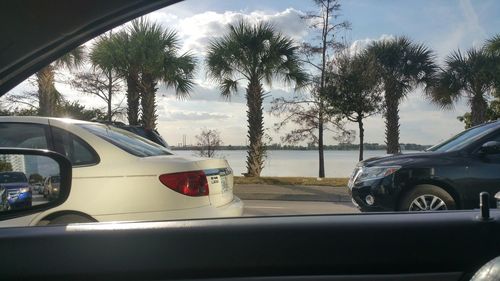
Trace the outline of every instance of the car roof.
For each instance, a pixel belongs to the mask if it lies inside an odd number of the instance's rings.
[[[1,29],[0,51],[0,96],[1,96],[34,73],[69,51],[110,29],[145,14],[166,6],[179,2],[180,0],[74,0],[53,0],[49,1],[31,0],[21,1],[3,1],[0,11],[0,26],[5,27]]]
[[[3,122],[14,122],[27,123],[31,123],[46,124],[51,122],[49,121],[57,121],[63,123],[76,124],[80,124],[84,123],[93,124],[93,122],[91,122],[80,120],[68,118],[47,117],[33,116],[0,116],[0,123]]]

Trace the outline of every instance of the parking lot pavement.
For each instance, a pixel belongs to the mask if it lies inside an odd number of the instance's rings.
[[[297,215],[320,214],[336,214],[355,213],[359,213],[359,211],[352,203],[346,202],[325,202],[303,201],[286,201],[264,200],[244,200],[245,207],[244,208],[244,216],[261,216],[284,215]]]
[[[338,203],[351,202],[351,197],[349,196],[347,187],[315,186],[287,185],[250,184],[237,184],[234,188],[234,194],[243,200],[262,200],[285,201],[303,201],[334,202]]]
[[[45,198],[42,196],[44,195],[37,194],[33,194],[32,197],[32,205],[34,206],[44,204],[50,202]]]

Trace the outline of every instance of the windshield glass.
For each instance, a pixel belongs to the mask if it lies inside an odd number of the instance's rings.
[[[491,123],[485,125],[472,128],[468,130],[464,131],[449,139],[443,142],[428,149],[427,151],[440,152],[448,152],[455,151],[459,150],[480,139],[485,136],[494,131],[498,128],[498,123]]]
[[[27,180],[26,176],[22,173],[0,173],[0,183],[12,183],[27,182]]]
[[[86,42],[73,42],[74,49],[45,67],[0,99],[0,120],[0,146],[52,149],[71,160],[74,170],[70,199],[79,202],[72,211],[79,212],[101,221],[140,221],[261,216],[478,209],[479,193],[490,187],[490,196],[500,191],[500,155],[487,154],[483,162],[468,158],[475,156],[471,152],[493,138],[500,123],[493,124],[500,116],[499,66],[500,62],[500,0],[462,1],[340,0],[185,0],[143,15],[105,31]],[[35,164],[19,161],[14,164],[30,178]],[[48,188],[34,195],[49,200],[53,196]],[[0,172],[14,171],[11,167],[0,158]],[[72,125],[62,125],[51,118],[70,118]],[[48,119],[48,126],[34,123],[35,117]],[[443,161],[441,152],[449,152],[457,157]],[[12,46],[24,44],[22,32]],[[53,173],[44,173],[47,186]],[[60,25],[67,26],[68,17],[62,17]],[[470,188],[461,190],[465,177]],[[463,163],[471,163],[465,176]],[[134,160],[121,164],[117,158]],[[95,3],[87,7],[97,9]]]
[[[170,155],[172,154],[165,148],[157,144],[128,131],[119,129],[113,126],[98,124],[79,124],[77,125],[87,130],[97,136],[109,142],[127,152],[136,156],[145,157],[163,155]]]

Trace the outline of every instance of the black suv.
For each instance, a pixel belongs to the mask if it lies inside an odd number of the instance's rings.
[[[430,148],[424,152],[411,154],[401,154],[368,159],[359,163],[350,178],[348,186],[354,203],[363,211],[432,211],[452,209],[471,209],[479,207],[479,193],[483,191],[489,192],[491,196],[490,206],[496,207],[494,196],[500,189],[500,121],[496,121],[477,126],[467,130],[444,142]]]

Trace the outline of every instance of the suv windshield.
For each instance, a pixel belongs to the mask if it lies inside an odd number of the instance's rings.
[[[23,182],[27,182],[27,180],[26,176],[22,173],[17,173],[11,172],[13,173],[0,173],[0,183],[12,183]]]
[[[484,125],[472,128],[468,130],[464,131],[449,139],[443,142],[428,149],[427,151],[440,152],[448,152],[455,151],[459,150],[480,139],[491,132],[498,128],[498,123],[490,123]]]
[[[98,124],[79,124],[77,125],[87,130],[93,134],[107,141],[125,151],[139,157],[145,157],[163,155],[170,155],[172,154],[165,148],[155,143],[145,139],[133,133],[110,126]]]

